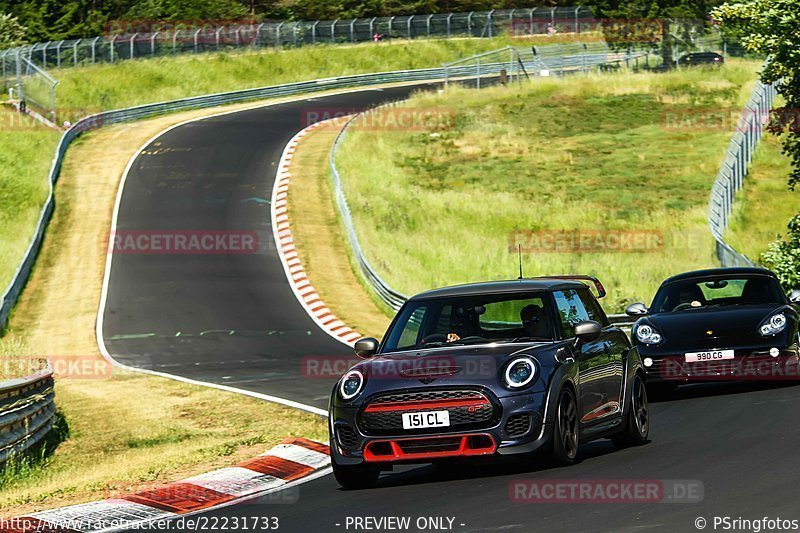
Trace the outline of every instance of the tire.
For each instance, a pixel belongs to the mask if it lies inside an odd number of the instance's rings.
[[[649,406],[647,394],[647,389],[641,375],[637,373],[634,378],[631,386],[629,399],[630,405],[626,416],[623,423],[623,429],[617,434],[611,437],[611,439],[615,446],[622,448],[625,447],[642,445],[648,442],[649,428]]]
[[[557,462],[563,465],[570,465],[577,462],[579,443],[579,418],[576,398],[571,388],[566,387],[560,392],[556,412],[556,419],[554,424],[553,445],[553,456]]]
[[[380,472],[371,468],[367,465],[339,465],[332,459],[332,464],[334,476],[338,483],[345,489],[365,489],[373,487],[377,483]]]

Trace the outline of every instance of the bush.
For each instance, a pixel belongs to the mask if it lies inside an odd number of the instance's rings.
[[[788,235],[770,244],[769,248],[761,257],[763,263],[770,267],[778,276],[786,291],[800,288],[800,212],[788,222]]]

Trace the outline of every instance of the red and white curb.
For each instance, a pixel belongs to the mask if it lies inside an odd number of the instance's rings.
[[[272,225],[279,256],[291,287],[298,300],[309,315],[320,328],[334,338],[351,347],[362,335],[345,324],[329,310],[312,285],[297,254],[291,230],[288,212],[288,193],[291,176],[290,166],[298,144],[309,132],[323,125],[326,121],[314,124],[304,129],[294,136],[287,145],[280,160],[271,203]]]
[[[115,498],[35,513],[27,516],[0,521],[0,533],[65,532],[109,532],[121,530],[156,521],[168,520],[238,503],[245,499],[252,499],[285,490],[329,473],[330,461],[328,445],[301,438],[289,438],[265,453],[232,467],[224,468],[158,487]]]

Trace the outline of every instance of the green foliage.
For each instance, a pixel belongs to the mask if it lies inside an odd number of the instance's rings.
[[[750,0],[742,3],[726,3],[713,11],[713,16],[722,22],[726,32],[739,38],[748,50],[768,55],[770,59],[761,74],[761,79],[766,83],[774,83],[779,81],[778,90],[785,100],[785,107],[775,110],[774,116],[784,118],[772,121],[771,130],[776,133],[787,131],[788,133],[784,141],[784,152],[791,158],[793,168],[789,177],[789,187],[793,190],[800,181],[800,117],[797,112],[800,107],[800,19],[800,0]]]
[[[14,47],[24,43],[25,39],[26,29],[14,15],[0,13],[0,49]]]
[[[791,290],[800,288],[800,213],[790,220],[788,227],[788,234],[785,240],[778,240],[770,245],[768,251],[762,255],[762,261],[772,269],[778,276],[782,284],[786,290]]]
[[[769,128],[773,133],[780,134],[784,133],[783,152],[790,158],[792,167],[788,177],[789,190],[794,191],[800,182],[800,92],[800,0],[749,0],[744,2],[727,3],[714,10],[713,16],[722,22],[725,31],[739,38],[748,50],[769,55],[769,61],[761,73],[761,79],[766,83],[778,83],[778,91],[785,101],[784,107],[775,110]],[[800,284],[800,213],[789,222],[788,240],[777,240],[762,256],[762,260],[778,272],[783,284]]]

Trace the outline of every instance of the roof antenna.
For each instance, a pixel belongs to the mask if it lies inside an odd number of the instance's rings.
[[[523,279],[523,268],[521,256],[521,244],[518,244],[518,248],[519,268],[519,275],[518,279],[521,280]]]

